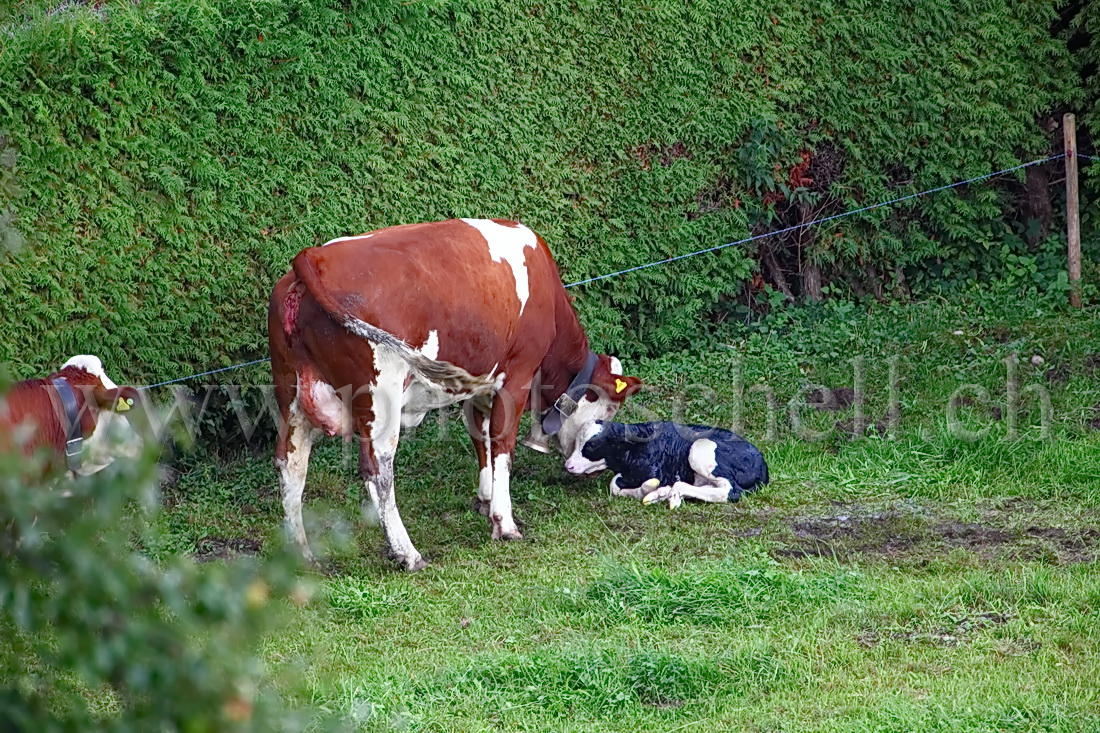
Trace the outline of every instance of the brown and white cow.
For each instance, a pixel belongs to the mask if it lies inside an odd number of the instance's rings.
[[[610,418],[640,380],[622,376],[616,359],[592,353],[545,241],[526,227],[513,221],[465,219],[391,227],[302,250],[272,292],[269,313],[269,337],[276,394],[283,422],[275,454],[288,531],[308,559],[313,560],[302,521],[302,498],[314,428],[331,435],[360,435],[360,473],[379,516],[393,557],[411,571],[426,565],[402,523],[395,500],[393,466],[401,426],[416,426],[428,411],[461,401],[479,461],[478,507],[491,519],[493,539],[520,538],[510,500],[509,475],[521,414],[533,403],[537,413],[548,412],[563,440],[571,440],[586,421]],[[568,391],[573,399],[561,411],[559,398]]]
[[[64,467],[74,474],[88,475],[103,469],[118,457],[135,457],[141,453],[142,440],[125,418],[132,414],[143,414],[139,391],[133,387],[116,385],[106,374],[99,358],[90,354],[70,358],[60,370],[43,379],[31,379],[16,383],[0,399],[0,450],[20,451],[29,458],[37,453],[45,453],[45,471],[51,471]]]

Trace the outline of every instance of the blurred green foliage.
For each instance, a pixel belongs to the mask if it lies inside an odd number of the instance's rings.
[[[295,575],[296,559],[274,550],[261,560],[198,565],[188,556],[171,557],[155,564],[140,549],[149,538],[148,520],[160,509],[153,461],[120,463],[91,477],[76,480],[28,478],[34,471],[23,458],[0,457],[0,729],[7,731],[207,731],[300,729],[306,719],[285,709],[269,688],[274,671],[262,665],[259,644],[279,625],[287,600],[306,603],[309,589]]]

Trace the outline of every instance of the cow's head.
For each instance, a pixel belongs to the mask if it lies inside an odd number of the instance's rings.
[[[52,378],[65,378],[76,394],[81,432],[84,437],[80,468],[76,469],[77,474],[88,475],[103,469],[117,458],[135,458],[141,454],[143,446],[141,437],[131,424],[129,418],[145,414],[140,393],[133,387],[118,385],[106,375],[101,360],[93,355],[81,355],[70,358]]]
[[[587,428],[598,420],[610,420],[617,412],[626,398],[641,388],[641,380],[635,377],[623,375],[621,364],[617,358],[606,355],[599,355],[597,363],[585,389],[570,412],[562,418],[560,428],[556,435],[558,450],[567,457],[573,452],[578,436]]]

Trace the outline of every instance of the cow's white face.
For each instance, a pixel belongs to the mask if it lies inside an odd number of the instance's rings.
[[[563,420],[561,428],[557,435],[559,450],[563,455],[570,456],[575,453],[584,442],[581,438],[590,428],[594,427],[597,420],[611,420],[617,412],[621,402],[613,399],[606,394],[595,390],[590,390],[587,394],[578,401],[576,410],[572,414]],[[593,392],[597,398],[592,399]]]
[[[567,457],[573,454],[580,435],[597,420],[611,420],[615,415],[627,396],[640,387],[641,383],[636,377],[623,376],[621,362],[615,357],[602,355],[593,373],[589,388],[578,401],[574,412],[563,419],[560,430],[556,435],[559,452]]]

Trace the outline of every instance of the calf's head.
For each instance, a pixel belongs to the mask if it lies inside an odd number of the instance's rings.
[[[571,473],[577,475],[585,475],[597,473],[607,468],[607,460],[610,455],[611,444],[606,421],[598,420],[589,424],[577,435],[572,452],[567,457],[565,467]]]

